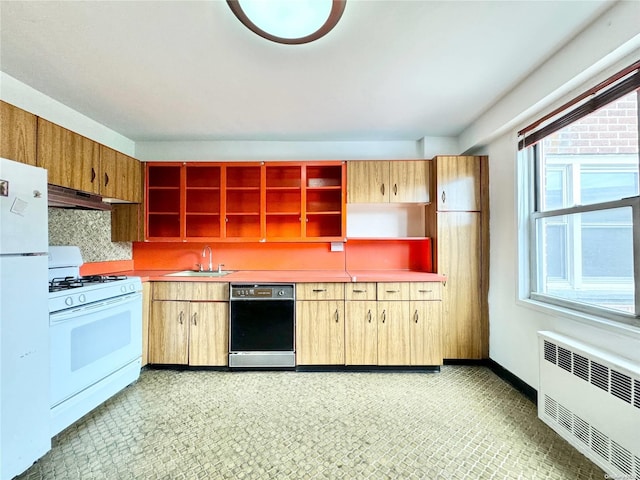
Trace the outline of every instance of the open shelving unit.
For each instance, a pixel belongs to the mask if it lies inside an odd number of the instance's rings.
[[[337,239],[344,236],[344,209],[345,205],[344,184],[344,169],[342,164],[335,165],[306,165],[306,172],[305,212],[306,222],[305,237],[332,237]]]
[[[170,163],[161,165],[147,171],[146,179],[147,193],[147,216],[146,235],[147,239],[168,240],[181,239],[181,172],[182,164]]]
[[[151,241],[344,241],[346,227],[345,207],[346,166],[343,161],[327,162],[245,162],[223,163],[201,162],[169,163],[147,162],[146,221],[146,240]]]
[[[300,238],[302,234],[302,212],[301,208],[302,200],[302,164],[267,164],[265,168],[266,185],[265,190],[266,197],[265,220],[265,237],[271,239],[281,239]]]
[[[186,178],[185,183],[185,236],[191,238],[203,238],[220,237],[221,209],[221,166],[203,166],[195,164],[186,166],[185,171]]]
[[[225,239],[261,239],[261,189],[262,185],[261,178],[261,166],[257,164],[226,166],[226,185],[225,192],[226,196]]]

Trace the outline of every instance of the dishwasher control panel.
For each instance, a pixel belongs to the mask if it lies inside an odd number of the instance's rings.
[[[269,300],[280,299],[291,300],[295,299],[293,284],[273,284],[267,285],[245,284],[231,284],[230,300],[241,300],[245,299],[258,300],[262,299]]]

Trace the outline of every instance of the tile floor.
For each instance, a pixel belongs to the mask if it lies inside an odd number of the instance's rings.
[[[144,370],[138,381],[54,438],[52,450],[18,479],[423,479],[427,480],[476,479],[604,479],[604,473],[536,418],[536,406],[485,367],[445,366],[440,373],[354,373],[244,372]]]

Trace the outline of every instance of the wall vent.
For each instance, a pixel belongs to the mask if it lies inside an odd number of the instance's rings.
[[[538,417],[611,476],[616,477],[640,480],[640,397],[640,365],[624,358],[571,338],[551,332],[538,332],[540,339],[540,375]]]

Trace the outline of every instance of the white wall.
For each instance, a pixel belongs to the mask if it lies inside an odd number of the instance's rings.
[[[569,335],[640,362],[640,329],[597,326],[574,319],[569,319],[558,313],[545,312],[518,300],[518,232],[516,180],[516,135],[514,131],[495,139],[484,151],[489,155],[490,181],[490,234],[491,238],[489,310],[490,326],[490,357],[505,368],[533,387],[538,389],[537,330],[550,330]]]
[[[425,158],[418,142],[412,141],[382,141],[368,142],[354,141],[326,142],[314,141],[305,142],[295,141],[194,141],[160,142],[136,142],[136,158],[147,161],[177,160],[182,161],[231,161],[254,160],[343,160],[366,159],[416,159]]]
[[[135,152],[135,143],[131,140],[86,116],[55,100],[12,77],[4,72],[0,72],[0,98],[6,102],[66,128],[90,139],[126,154],[133,156]]]
[[[640,362],[640,328],[614,327],[592,322],[555,310],[542,308],[518,298],[518,217],[516,132],[538,118],[640,58],[640,2],[624,1],[615,5],[536,70],[511,92],[495,104],[459,136],[460,151],[489,155],[490,199],[490,285],[489,297],[490,357],[502,366],[533,387],[538,389],[537,330],[551,330],[572,336],[599,347]]]

